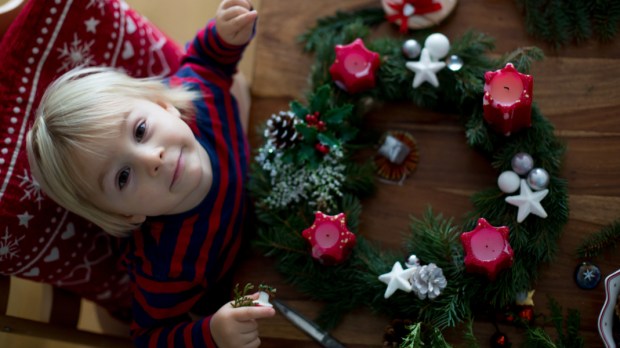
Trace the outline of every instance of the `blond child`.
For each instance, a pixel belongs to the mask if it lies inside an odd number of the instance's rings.
[[[33,174],[45,192],[61,205],[95,223],[114,236],[128,236],[128,251],[124,258],[134,288],[132,335],[137,346],[152,347],[256,347],[260,345],[257,320],[275,315],[273,308],[259,307],[234,308],[227,302],[211,315],[204,310],[222,293],[219,284],[226,283],[241,243],[241,232],[246,210],[245,182],[247,177],[249,152],[236,101],[230,91],[237,64],[252,35],[257,15],[248,0],[222,0],[214,19],[188,46],[188,51],[178,72],[166,80],[136,79],[108,68],[82,68],[63,75],[49,87],[42,99],[35,122],[27,137],[28,156]],[[190,312],[207,315],[192,321]]]

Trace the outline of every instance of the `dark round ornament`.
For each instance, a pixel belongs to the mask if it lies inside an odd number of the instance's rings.
[[[507,335],[501,332],[497,331],[492,336],[490,340],[491,347],[496,348],[511,347],[511,343],[509,340]]]
[[[595,265],[591,263],[584,261],[577,265],[575,272],[575,279],[576,283],[580,288],[588,290],[596,287],[601,279],[601,273],[599,268]]]

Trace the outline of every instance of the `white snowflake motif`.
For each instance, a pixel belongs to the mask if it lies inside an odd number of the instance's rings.
[[[86,7],[86,9],[87,9],[94,6],[99,9],[102,16],[105,14],[105,4],[106,0],[89,0],[89,2]]]
[[[585,279],[590,281],[591,280],[595,277],[594,275],[594,271],[592,270],[588,270],[584,271],[583,275]]]
[[[5,235],[0,238],[0,261],[4,261],[6,257],[7,258],[11,258],[16,257],[19,251],[19,242],[25,237],[17,238],[12,238],[8,231],[8,226],[5,231]]]
[[[77,34],[74,34],[74,38],[70,45],[64,43],[63,47],[57,50],[60,52],[59,59],[64,61],[61,67],[57,70],[58,72],[67,70],[79,66],[84,66],[95,65],[94,57],[90,51],[91,48],[95,42],[95,40],[91,40],[90,42],[83,42],[78,38]]]
[[[27,171],[24,169],[24,176],[18,176],[21,180],[19,186],[23,188],[24,194],[20,200],[21,201],[26,200],[24,199],[32,200],[37,203],[39,210],[41,209],[41,202],[44,200],[42,192],[39,184],[34,178],[29,176]]]

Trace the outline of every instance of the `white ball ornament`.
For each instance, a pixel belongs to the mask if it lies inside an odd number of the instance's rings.
[[[450,49],[450,45],[449,40],[446,36],[440,33],[434,33],[427,37],[424,44],[424,48],[428,49],[429,52],[433,60],[438,60],[444,58],[448,53]]]
[[[541,168],[533,168],[529,173],[527,177],[527,182],[530,187],[535,190],[540,190],[545,189],[549,185],[550,177],[548,173],[545,169]]]
[[[498,186],[501,191],[505,193],[511,193],[515,192],[519,189],[520,185],[520,178],[518,174],[512,171],[503,171],[498,178]]]
[[[512,159],[511,164],[513,171],[520,175],[526,175],[533,168],[534,164],[533,158],[528,153],[520,152],[515,155]]]

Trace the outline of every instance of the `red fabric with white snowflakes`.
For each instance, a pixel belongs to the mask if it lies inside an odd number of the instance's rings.
[[[180,47],[170,40],[150,23],[121,1],[111,0],[30,0],[5,34],[0,46],[0,161],[0,273],[46,283],[67,289],[96,302],[113,311],[121,309],[129,304],[128,278],[118,263],[118,240],[108,236],[95,226],[61,208],[40,192],[38,184],[32,180],[25,149],[25,135],[32,124],[35,111],[44,90],[55,77],[78,65],[100,65],[120,67],[133,76],[167,75],[176,70],[182,53]]]

